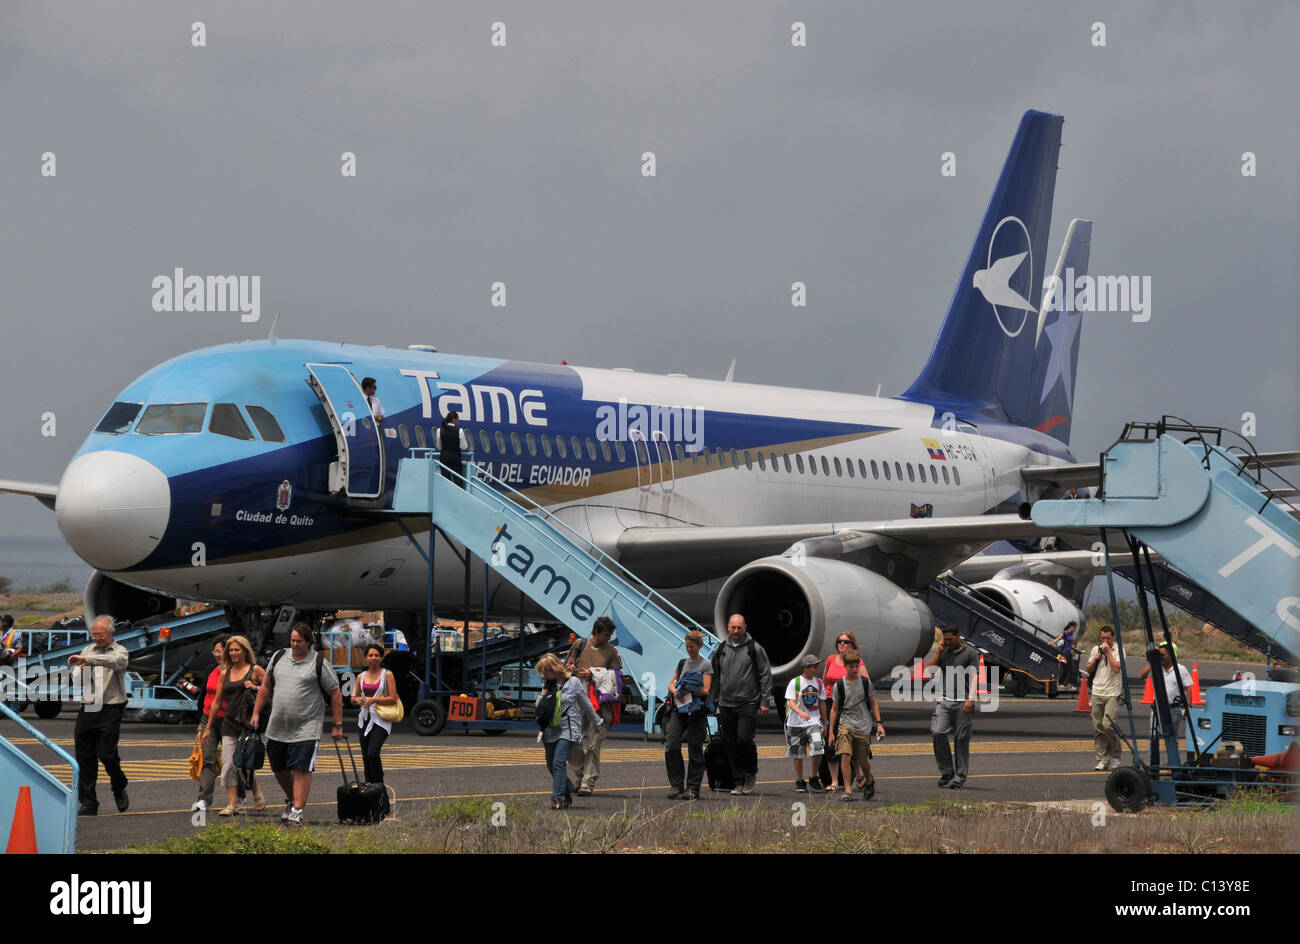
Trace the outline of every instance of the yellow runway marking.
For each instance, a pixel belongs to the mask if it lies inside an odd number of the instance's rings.
[[[512,748],[453,748],[393,745],[382,752],[385,769],[418,770],[459,769],[477,767],[529,766],[542,764],[544,755],[540,746]],[[140,782],[178,780],[190,780],[188,757],[149,760],[123,760],[123,769],[129,781]],[[1001,742],[972,743],[971,752],[977,755],[1011,755],[1033,753],[1083,751],[1093,749],[1092,741],[1058,741],[1036,742],[1007,741]],[[602,764],[637,763],[663,761],[662,747],[628,749],[606,748],[602,753]],[[881,744],[872,746],[877,756],[930,756],[933,750],[929,744]],[[766,745],[759,748],[759,757],[765,759],[785,759],[785,748],[779,745]],[[71,769],[66,765],[55,764],[45,767],[64,784],[71,783]],[[322,768],[328,758],[318,757],[318,768]],[[983,776],[1014,776],[1009,773]],[[322,744],[322,751],[329,751],[328,746]],[[270,771],[261,772],[269,779]]]

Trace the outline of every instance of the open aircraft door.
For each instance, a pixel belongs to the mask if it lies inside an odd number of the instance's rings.
[[[321,401],[333,429],[338,449],[338,460],[331,465],[329,487],[332,494],[344,493],[348,498],[371,499],[380,497],[384,493],[385,461],[382,435],[357,380],[346,367],[336,364],[306,364],[310,374],[308,382]]]

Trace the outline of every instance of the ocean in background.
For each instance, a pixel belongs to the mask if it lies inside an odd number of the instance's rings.
[[[0,576],[12,579],[12,590],[43,589],[66,579],[78,594],[83,590],[93,571],[60,539],[0,536]]]

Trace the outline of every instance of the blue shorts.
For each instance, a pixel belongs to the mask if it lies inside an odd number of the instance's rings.
[[[268,739],[267,744],[267,756],[271,771],[286,770],[308,772],[314,771],[319,744],[318,740],[295,742],[284,742]]]

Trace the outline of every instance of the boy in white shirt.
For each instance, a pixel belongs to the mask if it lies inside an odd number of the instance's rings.
[[[795,792],[804,793],[809,792],[809,784],[804,778],[804,757],[817,758],[823,754],[823,732],[825,728],[825,688],[816,674],[820,661],[815,655],[808,655],[803,658],[802,674],[789,681],[786,692],[787,710],[785,729],[788,757],[793,758],[796,777]],[[820,780],[814,775],[812,779],[812,789],[819,792],[822,788]],[[817,762],[813,760],[813,771],[817,770]]]

